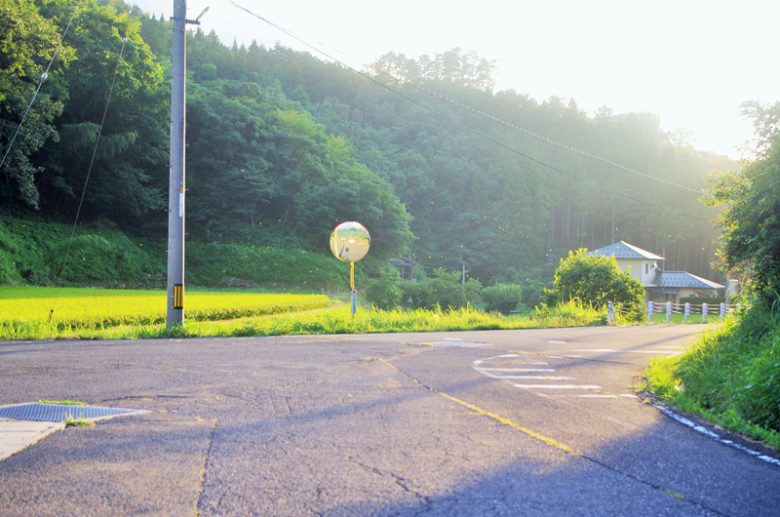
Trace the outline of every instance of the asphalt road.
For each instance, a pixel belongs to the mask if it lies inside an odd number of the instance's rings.
[[[79,399],[95,404],[151,410],[147,415],[119,418],[88,428],[69,428],[0,463],[0,512],[3,516],[144,514],[165,515],[780,515],[780,469],[687,429],[637,397],[632,387],[651,356],[675,354],[692,342],[701,326],[678,326],[566,329],[425,334],[106,342],[0,343],[0,405],[46,399]]]

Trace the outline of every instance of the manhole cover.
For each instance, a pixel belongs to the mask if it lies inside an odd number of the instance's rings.
[[[132,409],[90,406],[32,403],[27,403],[0,407],[0,418],[28,421],[49,422],[63,422],[68,418],[77,419],[100,420],[122,415],[129,415],[146,413],[149,411]]]

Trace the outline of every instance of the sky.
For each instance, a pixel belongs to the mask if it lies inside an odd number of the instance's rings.
[[[617,113],[642,111],[657,114],[665,131],[686,133],[693,146],[737,158],[749,156],[749,142],[753,135],[752,123],[741,115],[740,104],[751,99],[771,103],[780,100],[780,71],[776,56],[780,41],[776,23],[780,16],[780,2],[769,0],[520,0],[397,0],[380,2],[369,0],[284,0],[273,2],[254,0],[233,0],[358,69],[391,51],[415,58],[424,54],[433,55],[458,47],[495,61],[496,90],[513,89],[540,101],[553,96],[574,99],[580,108],[590,113],[605,105]],[[301,50],[310,50],[284,34],[233,7],[224,0],[188,0],[188,17],[194,18],[207,6],[211,8],[202,20],[202,30],[214,30],[225,44],[257,42],[267,46],[279,44]],[[174,0],[127,0],[149,12],[170,16]]]

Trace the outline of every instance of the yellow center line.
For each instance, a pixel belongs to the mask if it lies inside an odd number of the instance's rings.
[[[581,456],[581,454],[565,444],[561,442],[525,427],[510,419],[453,396],[441,391],[426,386],[421,382],[399,368],[389,361],[383,358],[379,358],[379,361],[410,379],[413,383],[424,386],[429,390],[450,401],[465,407],[482,416],[484,416],[527,435],[552,447],[574,456]]]

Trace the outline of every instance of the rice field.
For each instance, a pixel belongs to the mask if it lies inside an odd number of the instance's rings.
[[[471,307],[455,310],[381,310],[362,306],[353,319],[348,306],[321,294],[287,294],[244,291],[190,291],[185,296],[185,325],[168,330],[165,325],[166,295],[164,291],[29,287],[0,287],[0,339],[14,340],[73,339],[129,339],[175,337],[196,337],[401,332],[535,328],[597,325],[605,322],[605,314],[570,303],[548,310],[543,314],[503,316],[496,313],[486,313]]]
[[[166,315],[166,295],[164,291],[36,287],[26,286],[0,286],[0,339],[45,339],[61,337],[82,337],[88,334],[119,327],[144,327],[164,324]],[[185,313],[188,321],[198,322],[235,319],[247,317],[305,311],[332,306],[335,302],[325,295],[219,291],[188,291],[185,300]]]

